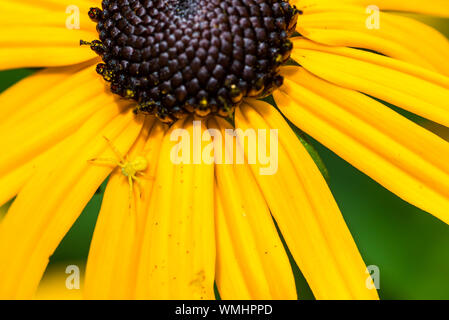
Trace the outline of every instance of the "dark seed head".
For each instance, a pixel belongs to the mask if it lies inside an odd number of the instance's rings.
[[[97,66],[97,71],[106,81],[111,82],[111,91],[139,103],[134,112],[153,114],[166,123],[183,118],[190,112],[203,117],[212,114],[228,117],[245,96],[260,97],[268,95],[282,83],[282,77],[278,74],[279,66],[291,57],[292,43],[287,39],[294,30],[299,12],[285,0],[103,0],[102,9],[92,8],[89,12],[89,17],[96,22],[100,39],[87,44],[105,61]]]

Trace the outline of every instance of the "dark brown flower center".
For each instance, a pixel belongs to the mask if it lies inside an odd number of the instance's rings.
[[[245,96],[256,97],[266,96],[282,84],[283,79],[279,74],[279,68],[290,56],[293,44],[287,39],[295,29],[298,11],[287,2],[280,0],[117,0],[103,0],[102,9],[92,8],[89,13],[90,18],[96,22],[100,40],[80,43],[90,45],[93,50],[101,56],[104,63],[97,65],[97,72],[110,82],[112,92],[139,102],[134,112],[154,114],[164,122],[171,122],[192,113],[202,116],[213,114],[229,116]]]

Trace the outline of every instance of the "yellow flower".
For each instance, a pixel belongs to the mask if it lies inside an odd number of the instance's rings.
[[[175,164],[170,156],[176,143],[171,138],[176,129],[184,129],[193,134],[196,129],[191,115],[170,125],[163,123],[151,115],[134,114],[136,92],[128,88],[123,99],[112,93],[95,71],[95,65],[101,62],[94,52],[79,46],[80,40],[92,41],[98,37],[95,24],[87,19],[88,8],[102,6],[97,0],[0,1],[0,68],[47,67],[10,88],[0,96],[0,205],[17,196],[0,225],[0,298],[32,298],[35,293],[50,257],[101,183],[110,175],[90,250],[84,285],[86,298],[214,299],[214,280],[223,299],[297,299],[292,270],[274,221],[317,299],[377,299],[377,292],[368,287],[366,267],[325,180],[309,154],[293,132],[283,116],[354,166],[403,199],[449,223],[449,148],[448,143],[400,115],[378,100],[384,101],[445,126],[449,126],[449,41],[424,23],[393,13],[397,11],[449,16],[446,0],[376,0],[380,13],[366,0],[291,0],[301,13],[293,36],[291,57],[297,64],[281,68],[284,84],[272,94],[279,110],[265,102],[246,97],[235,111],[235,128],[278,130],[278,171],[271,175],[260,175],[261,163],[239,164]],[[208,138],[209,129],[217,129],[222,135],[221,151],[232,150],[242,135],[226,140],[230,123],[212,113],[201,124],[200,133]],[[117,159],[123,170],[99,163],[100,159]],[[77,30],[77,9],[82,13]],[[207,107],[207,99],[199,103]]]

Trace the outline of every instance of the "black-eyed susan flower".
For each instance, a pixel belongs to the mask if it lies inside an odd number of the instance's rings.
[[[367,285],[367,270],[330,190],[312,158],[287,123],[285,118],[400,197],[449,223],[449,144],[386,106],[384,101],[448,127],[449,123],[449,67],[447,61],[449,42],[441,34],[420,22],[393,12],[400,11],[449,16],[446,0],[413,1],[375,0],[380,12],[366,0],[299,0],[288,3],[280,0],[185,0],[104,0],[40,0],[0,1],[0,68],[45,67],[0,95],[0,205],[17,196],[0,224],[0,298],[32,298],[53,252],[101,183],[110,175],[89,253],[84,284],[86,298],[214,299],[214,281],[223,299],[297,299],[293,273],[279,234],[280,232],[317,299],[377,299],[377,292]],[[206,161],[193,150],[187,157],[189,163],[172,161],[179,142],[171,138],[182,128],[191,146],[213,152],[214,159],[238,151],[248,129],[277,130],[276,151],[278,163],[273,174],[262,174],[263,161],[237,163],[222,161]],[[278,108],[257,99],[272,94]],[[245,159],[254,155],[245,149]],[[68,12],[74,20],[67,23]]]

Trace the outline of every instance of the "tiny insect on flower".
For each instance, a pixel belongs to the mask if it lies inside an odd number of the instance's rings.
[[[143,156],[137,156],[134,160],[129,161],[127,155],[124,157],[114,144],[108,138],[104,136],[104,138],[118,159],[110,158],[96,158],[88,160],[90,162],[95,164],[113,166],[117,166],[121,168],[121,171],[124,176],[127,177],[129,185],[129,205],[131,209],[131,205],[134,191],[133,183],[136,182],[138,187],[139,198],[142,198],[142,192],[143,188],[141,183],[140,178],[145,176],[143,172],[148,168],[148,160]]]

